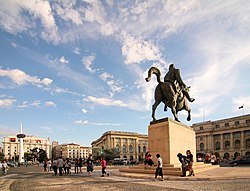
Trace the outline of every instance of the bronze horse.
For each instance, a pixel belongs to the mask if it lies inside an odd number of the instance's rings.
[[[154,122],[155,120],[155,111],[158,105],[162,102],[168,107],[171,108],[172,113],[176,121],[180,122],[177,114],[179,111],[184,110],[188,111],[188,115],[187,120],[190,121],[191,119],[191,109],[189,108],[187,99],[182,92],[181,88],[176,84],[177,85],[176,89],[174,86],[175,85],[170,82],[161,82],[160,78],[161,74],[158,68],[154,67],[151,67],[148,72],[148,77],[144,79],[148,82],[150,81],[152,73],[153,74],[155,74],[157,78],[158,84],[155,90],[155,102],[152,106],[152,117]]]

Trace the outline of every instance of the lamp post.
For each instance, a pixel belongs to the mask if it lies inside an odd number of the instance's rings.
[[[22,133],[22,122],[20,125],[20,134],[17,134],[17,138],[21,139],[20,140],[20,144],[19,155],[19,163],[20,163],[24,162],[24,158],[23,143],[23,138],[27,137],[26,136],[26,135]]]

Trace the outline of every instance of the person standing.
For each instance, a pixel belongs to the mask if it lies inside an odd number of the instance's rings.
[[[102,176],[103,178],[105,173],[108,177],[109,175],[109,173],[106,173],[106,161],[102,155],[101,160],[102,169],[102,173],[101,178]]]
[[[185,177],[186,176],[186,172],[188,165],[187,161],[186,160],[186,156],[181,154],[182,153],[178,153],[177,157],[179,158],[180,164],[181,162],[182,173],[181,177]]]
[[[62,176],[63,166],[64,162],[62,158],[63,157],[60,157],[57,162],[58,165],[57,165],[59,169],[59,176]]]
[[[160,176],[161,176],[161,181],[164,181],[162,167],[163,169],[163,164],[162,160],[160,156],[160,154],[156,154],[157,160],[157,167],[155,173],[155,181],[157,181],[157,177]]]
[[[55,176],[57,175],[57,164],[58,166],[57,162],[58,163],[57,159],[54,159],[52,163],[52,166]]]
[[[72,173],[70,171],[71,165],[71,163],[68,157],[65,162],[65,164],[66,172],[64,173],[68,174]]]
[[[43,165],[44,163],[44,172],[48,171],[47,170],[47,160],[44,160]]]
[[[48,163],[48,172],[52,171],[51,170],[51,160],[49,160]]]
[[[91,176],[92,176],[92,173],[94,169],[93,167],[94,165],[93,166],[93,161],[91,157],[92,157],[90,154],[86,162],[88,175]]]
[[[8,166],[6,160],[4,160],[4,162],[2,164],[3,174],[6,175],[7,174]]]
[[[75,163],[74,161],[75,167],[75,175],[77,173],[78,175],[79,167],[79,163],[77,158],[75,158]]]
[[[187,157],[186,157],[188,164],[189,175],[187,176],[193,176],[191,175],[195,176],[194,173],[193,167],[194,159],[193,161],[193,156],[190,150],[187,150],[186,153]]]
[[[83,161],[81,157],[79,159],[79,165],[78,163],[79,167],[80,173],[82,173]]]

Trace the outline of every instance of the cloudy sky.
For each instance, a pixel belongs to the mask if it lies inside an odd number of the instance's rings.
[[[48,1],[44,0],[1,0],[0,6],[0,138],[18,133],[21,121],[25,134],[43,137],[48,137],[61,143],[72,142],[88,146],[105,132],[110,130],[121,131],[130,131],[147,134],[147,127],[151,119],[151,106],[154,100],[153,95],[157,83],[154,76],[150,83],[144,80],[148,70],[152,66],[156,66],[161,69],[162,77],[167,72],[169,64],[174,63],[176,67],[180,69],[184,82],[191,87],[190,94],[197,100],[189,106],[192,108],[192,121],[187,123],[185,111],[179,113],[180,120],[188,125],[206,120],[214,120],[242,115],[243,109],[239,110],[239,106],[244,105],[244,113],[249,115],[250,109],[250,50],[250,1],[218,0],[214,1],[178,0],[133,1],[125,0],[121,1],[75,0]],[[170,111],[164,113],[162,103],[156,113],[156,118],[172,117]]]

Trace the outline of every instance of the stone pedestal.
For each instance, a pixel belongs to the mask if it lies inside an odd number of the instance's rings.
[[[186,155],[186,150],[190,150],[194,157],[194,162],[196,159],[196,146],[195,131],[191,128],[179,122],[177,122],[169,118],[165,118],[149,123],[148,129],[149,151],[155,164],[157,164],[157,160],[156,155],[158,152],[163,160],[163,164],[172,164],[180,166],[180,163],[176,155],[179,153]]]

